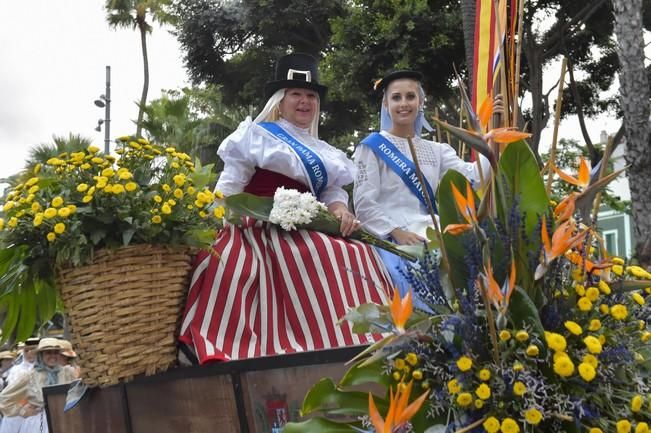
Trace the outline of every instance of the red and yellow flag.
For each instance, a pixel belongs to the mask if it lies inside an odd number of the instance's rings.
[[[498,74],[501,62],[502,48],[506,26],[506,0],[498,0],[497,11],[493,0],[476,0],[476,12],[474,46],[472,98],[473,109],[478,112],[479,108],[487,97],[492,98],[494,82]]]

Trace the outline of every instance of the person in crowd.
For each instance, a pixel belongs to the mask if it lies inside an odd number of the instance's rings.
[[[423,126],[431,130],[424,117],[425,94],[421,84],[422,74],[416,71],[398,70],[388,74],[376,84],[376,89],[382,93],[380,132],[370,134],[355,148],[354,159],[357,169],[353,195],[355,211],[364,228],[380,237],[387,238],[401,245],[416,245],[425,241],[427,227],[433,224],[424,191],[428,192],[436,211],[435,194],[440,180],[449,169],[457,170],[478,186],[482,177],[487,178],[490,172],[490,163],[482,156],[478,162],[467,162],[461,159],[450,145],[420,138]],[[395,284],[403,297],[410,288],[406,278],[407,262],[390,252],[378,250]],[[412,140],[425,183],[423,187],[418,178],[407,138]],[[416,299],[416,306],[424,307]]]
[[[21,345],[19,345],[20,353],[15,362],[16,362],[8,371],[6,382],[7,387],[21,377],[28,374],[33,368],[37,355],[37,347],[41,339],[34,337],[28,339]],[[0,409],[0,411],[3,415],[2,423],[0,423],[0,433],[19,433],[24,422],[25,418],[17,414],[13,415],[5,413]]]
[[[57,338],[42,338],[39,343],[37,350],[36,361],[33,368],[29,370],[25,370],[17,375],[0,394],[0,411],[4,416],[19,417],[24,419],[18,431],[20,433],[48,433],[48,428],[44,412],[44,403],[42,387],[70,383],[76,378],[73,369],[67,366],[61,367],[58,362],[58,358],[62,346]],[[2,428],[4,432],[4,421]]]
[[[5,387],[7,383],[7,379],[9,370],[13,365],[16,355],[13,351],[7,350],[0,352],[0,391]]]
[[[278,187],[312,193],[340,220],[341,238],[305,230],[285,231],[278,226],[245,218],[241,226],[228,225],[218,236],[213,253],[201,256],[197,263],[182,322],[180,340],[194,347],[200,363],[216,360],[230,360],[366,343],[376,340],[380,335],[356,335],[348,323],[336,324],[349,309],[368,302],[384,303],[391,292],[390,280],[375,250],[364,244],[346,239],[360,224],[348,207],[348,195],[342,187],[354,181],[354,166],[344,153],[318,138],[318,124],[326,87],[318,83],[317,60],[307,54],[295,53],[281,57],[277,62],[274,81],[267,83],[265,90],[267,103],[255,120],[247,119],[219,146],[218,154],[225,164],[216,189],[227,196],[243,192],[272,197]]]
[[[73,349],[72,343],[70,341],[63,339],[59,339],[59,343],[61,347],[61,351],[59,352],[58,359],[59,365],[64,366],[70,366],[75,373],[76,378],[80,377],[80,368],[76,361],[77,357],[76,353]]]

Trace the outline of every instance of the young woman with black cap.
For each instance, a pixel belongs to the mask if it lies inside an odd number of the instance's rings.
[[[267,103],[255,120],[247,119],[220,146],[218,154],[226,163],[216,188],[227,196],[244,191],[263,196],[273,196],[278,186],[312,193],[341,221],[341,238],[304,230],[287,232],[276,226],[248,219],[240,226],[227,226],[220,234],[214,246],[216,253],[198,259],[182,323],[180,340],[194,348],[200,363],[216,360],[230,360],[367,343],[378,339],[379,335],[358,335],[353,333],[349,324],[337,325],[337,321],[351,308],[367,302],[385,303],[390,289],[389,278],[376,252],[369,246],[344,238],[359,227],[359,222],[347,208],[348,196],[342,187],[354,181],[354,165],[343,153],[317,137],[320,106],[327,88],[319,84],[316,61],[311,55],[295,53],[280,58],[277,63],[275,81],[268,83],[265,90]]]
[[[430,128],[423,114],[425,94],[421,85],[422,74],[415,71],[399,70],[390,73],[376,84],[376,89],[382,93],[380,132],[369,135],[357,146],[354,157],[357,173],[354,188],[354,198],[355,210],[365,229],[380,237],[389,238],[401,245],[424,243],[427,226],[432,224],[422,188],[426,188],[432,201],[439,182],[448,169],[457,170],[477,185],[480,180],[479,166],[478,162],[466,162],[459,158],[455,150],[447,144],[421,139],[422,127]],[[386,251],[378,250],[395,284],[403,296],[409,290],[405,276],[406,262]],[[426,185],[422,186],[418,179],[408,143],[407,137],[412,139]],[[486,178],[491,165],[481,156],[481,169]],[[424,306],[416,299],[415,306]]]

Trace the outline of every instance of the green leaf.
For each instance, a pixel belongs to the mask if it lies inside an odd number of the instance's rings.
[[[230,210],[233,210],[241,214],[250,216],[258,220],[265,221],[269,221],[269,215],[273,207],[273,198],[269,197],[261,197],[248,193],[238,193],[225,198],[226,207]]]
[[[128,246],[130,243],[133,236],[136,232],[136,228],[127,228],[129,229],[125,229],[122,233],[122,241],[124,246]]]
[[[540,319],[538,309],[525,290],[518,286],[516,286],[512,293],[508,310],[508,314],[516,329],[522,329],[526,325],[542,338],[544,335],[544,328]]]
[[[352,331],[356,333],[384,332],[392,326],[392,320],[386,306],[382,306],[371,303],[367,303],[350,310],[339,321],[348,321],[352,323]]]
[[[357,415],[364,415],[368,413],[368,393],[357,391],[344,391],[336,387],[333,381],[328,378],[324,378],[310,389],[304,400],[301,412],[303,416],[319,411],[327,413]],[[387,403],[383,399],[377,398],[375,400],[378,409],[384,413],[387,409]]]
[[[282,430],[283,433],[355,433],[360,432],[348,424],[340,423],[321,418],[314,418],[301,422],[289,422]]]
[[[339,387],[344,387],[370,383],[377,383],[382,384],[388,387],[390,383],[389,377],[384,372],[384,363],[380,361],[368,365],[362,366],[363,361],[352,366],[345,374],[339,383]]]
[[[106,236],[106,231],[102,229],[95,229],[97,230],[93,230],[90,234],[90,238],[91,242],[95,245],[98,245]]]

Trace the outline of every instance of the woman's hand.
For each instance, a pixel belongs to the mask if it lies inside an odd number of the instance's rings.
[[[400,245],[416,245],[421,244],[426,241],[424,238],[415,233],[397,228],[392,230],[390,234],[393,239]]]
[[[19,411],[19,416],[27,418],[31,416],[33,416],[41,412],[42,409],[28,403],[24,405],[23,405]]]
[[[346,205],[340,202],[334,202],[329,205],[328,209],[336,218],[340,220],[340,231],[343,238],[348,236],[361,227],[360,221],[355,218],[354,214],[349,211]]]

